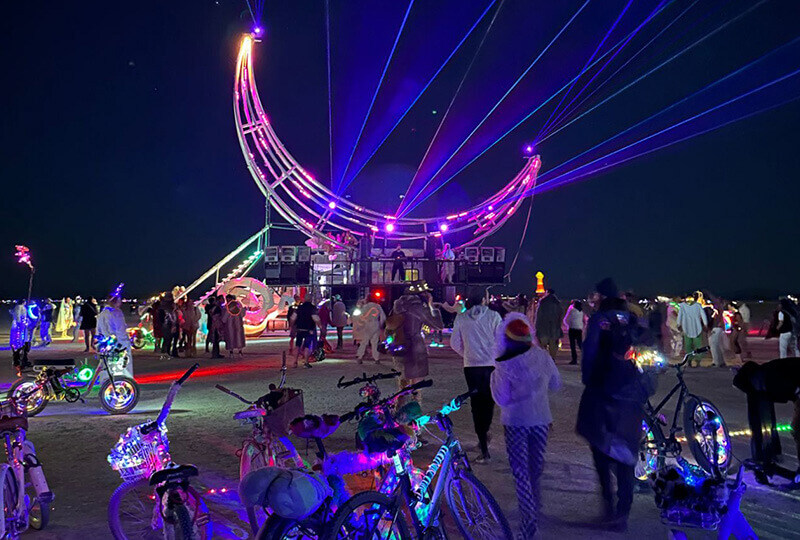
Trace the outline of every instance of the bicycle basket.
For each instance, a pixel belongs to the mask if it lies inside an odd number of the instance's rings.
[[[158,430],[145,435],[141,433],[139,425],[127,429],[113,448],[107,458],[112,468],[118,472],[124,481],[131,481],[150,477],[155,471],[163,469],[170,461],[166,426],[161,425]]]
[[[303,392],[299,389],[289,388],[284,388],[284,395],[276,408],[270,411],[268,415],[264,417],[264,427],[277,436],[288,436],[288,427],[291,421],[297,418],[305,415],[304,408]]]

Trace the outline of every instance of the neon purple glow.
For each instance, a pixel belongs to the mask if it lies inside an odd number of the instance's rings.
[[[395,224],[392,222],[388,222],[390,223],[387,223],[385,228],[387,232],[393,232],[395,229]]]
[[[527,145],[525,148],[525,150],[526,154],[530,154],[533,153],[533,149],[534,150],[532,145]]]
[[[336,208],[336,203],[333,201],[329,201],[327,207],[332,210]]]
[[[442,232],[446,232],[449,228],[449,226],[445,223],[443,223],[439,225],[439,230]]]
[[[255,27],[254,29],[254,33],[258,35],[260,35],[262,33],[263,29],[260,27]]]

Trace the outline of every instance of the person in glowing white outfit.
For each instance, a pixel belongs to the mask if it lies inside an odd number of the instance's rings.
[[[353,319],[358,318],[358,323],[354,322],[354,326],[358,325],[360,330],[359,345],[356,356],[360,365],[363,361],[363,357],[366,351],[367,346],[371,344],[372,356],[377,365],[380,361],[380,353],[378,349],[381,329],[385,323],[386,317],[384,310],[379,304],[371,301],[367,301],[359,308],[360,312],[357,316],[354,312]]]
[[[118,296],[111,296],[104,307],[97,319],[97,334],[107,337],[114,336],[120,344],[126,348],[127,363],[123,371],[125,375],[133,378],[133,366],[130,340],[127,331],[127,326],[121,308],[121,298]],[[118,374],[115,370],[114,375]]]
[[[452,283],[455,270],[455,262],[450,262],[455,260],[456,256],[454,251],[449,243],[446,243],[442,251],[442,259],[448,262],[443,262],[441,268],[441,279],[443,283]]]

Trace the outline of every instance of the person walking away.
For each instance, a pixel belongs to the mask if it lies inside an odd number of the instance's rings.
[[[55,306],[51,298],[47,298],[42,305],[40,312],[40,339],[43,345],[44,346],[48,346],[52,341],[51,331]]]
[[[330,352],[332,349],[327,340],[327,335],[328,327],[331,321],[332,305],[332,299],[325,298],[322,303],[318,305],[317,314],[320,320],[319,327],[319,342],[324,348],[326,352]]]
[[[161,312],[160,314],[161,301],[159,298],[149,305],[145,311],[146,313],[146,317],[150,320],[154,341],[154,353],[160,353],[163,345],[163,320]]]
[[[97,301],[93,296],[89,296],[83,304],[80,312],[81,324],[80,328],[84,334],[85,347],[84,352],[88,352],[94,349],[94,341],[97,327],[98,311]]]
[[[797,336],[800,331],[800,320],[798,320],[798,315],[797,306],[788,298],[781,298],[779,301],[779,310],[777,316],[777,330],[779,338],[779,358],[795,357],[799,357]]]
[[[709,306],[712,314],[709,318],[709,325],[710,329],[708,337],[709,346],[711,353],[713,366],[721,368],[727,367],[725,362],[724,355],[725,351],[724,349],[725,335],[724,320],[722,315],[723,305],[720,301],[715,300],[713,304]]]
[[[337,336],[337,344],[336,349],[340,351],[343,347],[343,332],[348,320],[349,315],[346,311],[346,307],[340,295],[336,295],[331,314],[331,323],[336,328]]]
[[[390,255],[390,257],[393,261],[391,275],[391,281],[395,282],[395,276],[396,274],[399,278],[400,283],[405,280],[405,272],[404,263],[406,256],[401,248],[401,244],[398,243],[395,250]]]
[[[294,349],[296,336],[296,325],[292,321],[292,316],[301,303],[301,299],[300,295],[295,294],[294,297],[294,303],[289,306],[288,305],[286,317],[289,334],[289,352],[290,357],[294,353]]]
[[[540,346],[550,354],[551,358],[555,359],[557,353],[559,348],[559,342],[563,334],[561,327],[563,314],[560,301],[556,295],[554,289],[548,289],[546,295],[540,300],[536,311],[535,324],[535,328],[536,338]]]
[[[309,360],[311,354],[317,346],[317,327],[321,327],[322,323],[315,306],[308,300],[300,304],[292,315],[291,324],[294,324],[297,330],[295,346],[297,350],[294,362],[294,368],[298,367],[299,358],[302,357],[304,362],[304,367],[308,368],[312,367]]]
[[[667,304],[666,325],[669,336],[669,345],[668,350],[672,358],[680,356],[683,345],[682,344],[682,335],[678,325],[679,303],[678,299],[674,299]]]
[[[184,327],[183,329],[185,337],[185,357],[196,357],[197,352],[196,347],[197,334],[199,327],[201,316],[201,311],[190,299],[187,294],[184,298],[182,313],[183,311]]]
[[[498,325],[496,336],[496,368],[490,377],[491,395],[501,408],[501,419],[503,424],[509,464],[515,481],[521,524],[520,538],[529,539],[537,538],[538,518],[541,506],[540,478],[543,470],[548,433],[553,420],[547,394],[556,390],[561,386],[560,376],[553,360],[548,353],[533,343],[531,325],[526,316],[519,313],[512,313]]]
[[[74,318],[73,303],[70,297],[65,297],[62,301],[58,312],[55,329],[57,333],[61,333],[61,338],[67,338],[67,332],[70,331],[74,323]]]
[[[356,303],[356,306],[352,314],[350,314],[349,323],[351,324],[353,345],[358,349],[360,342],[364,339],[362,321],[361,317],[362,313],[362,308],[367,300],[363,298],[359,298]]]
[[[752,354],[749,349],[747,341],[747,335],[745,329],[745,324],[742,315],[735,302],[728,302],[727,309],[731,314],[731,326],[730,343],[736,358],[738,364],[741,365],[744,358],[752,358]]]
[[[379,348],[381,330],[386,321],[386,315],[381,305],[366,299],[359,309],[361,314],[353,317],[353,328],[355,334],[357,326],[359,329],[359,344],[356,355],[359,364],[363,363],[363,357],[366,351],[367,347],[371,347],[372,357],[376,364],[380,364],[380,355]]]
[[[122,366],[109,366],[113,371],[114,375],[123,374],[133,378],[133,363],[131,345],[127,331],[127,327],[121,307],[122,304],[120,296],[111,296],[107,301],[105,306],[98,316],[96,325],[98,334],[107,337],[115,337],[118,343],[127,349],[124,354]]]
[[[579,300],[575,300],[570,304],[563,321],[564,325],[568,330],[568,335],[571,354],[571,358],[570,365],[577,365],[578,356],[577,352],[581,349],[583,338],[584,321],[585,315],[583,311],[582,302]]]
[[[79,334],[81,333],[80,327],[82,323],[82,318],[80,314],[80,311],[85,300],[82,300],[80,296],[76,296],[76,298],[73,304],[73,319],[74,325],[72,329],[72,343],[77,342]]]
[[[633,500],[634,466],[637,461],[644,417],[644,404],[654,389],[650,375],[643,375],[626,356],[633,345],[641,344],[645,330],[627,308],[626,301],[618,297],[617,287],[612,279],[606,278],[595,286],[601,298],[598,310],[590,319],[587,325],[581,368],[584,389],[579,406],[576,430],[589,443],[598,475],[605,512],[599,525],[621,532],[625,531]],[[611,471],[616,476],[617,502],[615,509],[612,493]]]
[[[243,305],[238,301],[234,295],[228,294],[226,297],[225,309],[222,314],[222,319],[224,326],[226,348],[229,353],[229,357],[233,357],[235,351],[238,351],[239,356],[243,356],[243,349],[246,345],[246,341],[244,331],[244,321],[245,309]]]
[[[213,295],[208,298],[205,310],[207,315],[207,321],[208,331],[206,345],[206,353],[209,349],[209,345],[211,345],[211,358],[219,359],[223,357],[220,353],[221,327],[221,319],[222,315],[221,308],[218,304],[216,296]]]
[[[418,382],[429,374],[428,350],[422,332],[422,326],[426,325],[433,330],[443,328],[443,323],[440,316],[436,317],[432,303],[431,289],[425,281],[417,281],[408,287],[405,294],[399,297],[394,303],[391,316],[387,319],[387,334],[391,327],[404,336],[405,342],[402,348],[394,358],[395,366],[402,374],[399,380],[400,388]],[[416,399],[421,405],[421,395],[418,391]]]
[[[464,374],[468,388],[473,394],[470,400],[474,429],[478,439],[478,449],[481,455],[474,461],[480,464],[490,462],[489,441],[489,432],[493,418],[494,408],[491,387],[492,374],[495,369],[495,334],[502,321],[498,313],[489,309],[485,304],[484,295],[471,295],[466,302],[466,310],[455,318],[450,343],[451,348],[462,357]]]
[[[697,292],[686,297],[686,300],[679,305],[677,324],[678,329],[682,334],[685,354],[688,354],[698,349],[703,347],[702,336],[708,325],[708,321],[704,309],[697,300]],[[699,356],[694,359],[699,367],[700,363]]]
[[[27,341],[28,319],[25,300],[19,300],[9,312],[11,315],[10,348],[15,351],[21,349]]]

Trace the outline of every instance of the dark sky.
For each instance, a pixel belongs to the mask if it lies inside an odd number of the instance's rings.
[[[130,295],[145,295],[191,281],[263,224],[263,199],[246,170],[233,126],[231,96],[234,65],[240,34],[250,28],[243,1],[226,0],[87,2],[14,2],[4,6],[0,50],[4,74],[0,172],[3,188],[0,216],[0,298],[24,294],[27,273],[12,258],[15,242],[30,246],[38,269],[34,295],[105,294],[123,280]],[[727,295],[770,296],[799,289],[800,100],[536,196],[530,225],[510,288],[528,291],[539,268],[563,296],[581,295],[606,274],[641,293],[678,293],[703,286]],[[792,0],[771,0],[668,67],[538,148],[547,170],[733,70],[800,35],[800,4]],[[322,179],[329,174],[323,1],[319,0],[267,0],[264,12],[267,37],[255,51],[260,91],[278,133],[297,159]],[[506,1],[452,109],[431,162],[437,166],[462,139],[581,2]],[[334,163],[345,161],[371,92],[404,11],[404,2],[332,1]],[[438,123],[447,107],[486,30],[487,16],[347,192],[362,203],[377,207],[396,206],[383,188],[410,180]],[[418,84],[489,1],[440,1],[412,13],[363,139],[367,147],[385,125],[385,116]],[[594,0],[593,12],[583,17],[465,149],[467,160],[566,77],[580,69],[625,2]],[[496,190],[522,166],[519,149],[538,132],[550,112],[546,108],[486,154],[420,209],[423,214],[441,213]],[[597,95],[607,95],[754,2],[708,1],[682,19]],[[749,76],[664,120],[673,122],[748,88]],[[490,243],[517,249],[528,203]],[[755,71],[752,80],[765,80],[800,67],[798,57],[783,56]],[[754,100],[733,115],[796,96],[790,88]],[[636,2],[615,36],[645,16],[656,2]],[[642,33],[639,47],[664,26],[662,20]],[[669,8],[678,13],[693,2],[674,0]]]

